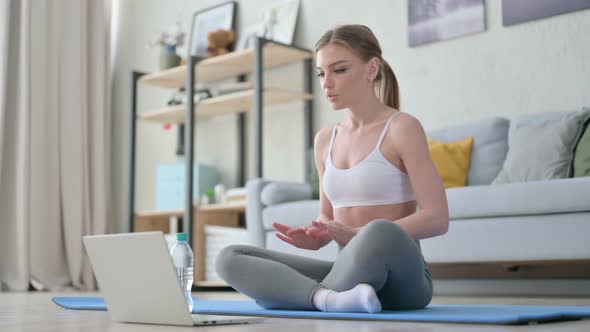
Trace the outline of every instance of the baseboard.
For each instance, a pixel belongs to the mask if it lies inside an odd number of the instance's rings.
[[[517,296],[570,297],[590,297],[590,279],[448,279],[433,279],[434,296]]]
[[[455,279],[500,279],[504,278],[509,279],[560,279],[590,279],[590,260],[586,259],[562,259],[564,260],[510,261],[506,261],[459,263],[428,263],[433,278],[440,279],[448,278]]]

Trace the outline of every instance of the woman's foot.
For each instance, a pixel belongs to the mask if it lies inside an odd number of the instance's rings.
[[[381,311],[381,304],[373,287],[368,284],[362,283],[347,291],[339,292],[324,288],[319,289],[314,296],[313,303],[317,309],[326,312],[360,312],[375,313]]]

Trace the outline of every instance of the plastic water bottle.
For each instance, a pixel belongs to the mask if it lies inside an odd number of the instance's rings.
[[[171,255],[179,283],[182,289],[190,311],[192,311],[193,303],[191,295],[191,291],[193,283],[193,273],[194,259],[193,252],[187,241],[187,237],[186,233],[177,233],[177,239],[171,250]]]

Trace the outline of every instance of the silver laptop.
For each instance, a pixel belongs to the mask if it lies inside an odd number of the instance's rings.
[[[199,325],[239,324],[260,321],[259,317],[194,314],[190,312],[177,279],[170,254],[162,232],[142,232],[136,233],[90,236],[85,236],[83,240],[99,285],[112,319],[119,322],[179,325],[190,326]]]

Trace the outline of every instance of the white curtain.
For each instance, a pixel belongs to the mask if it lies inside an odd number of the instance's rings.
[[[106,232],[110,211],[108,196],[110,179],[110,99],[111,79],[110,44],[111,0],[3,0],[0,6],[0,155],[0,281],[10,290],[27,290],[30,282],[47,289],[60,289],[69,285],[82,289],[91,289],[95,287],[92,271],[82,243],[82,236],[89,234],[102,234]]]

